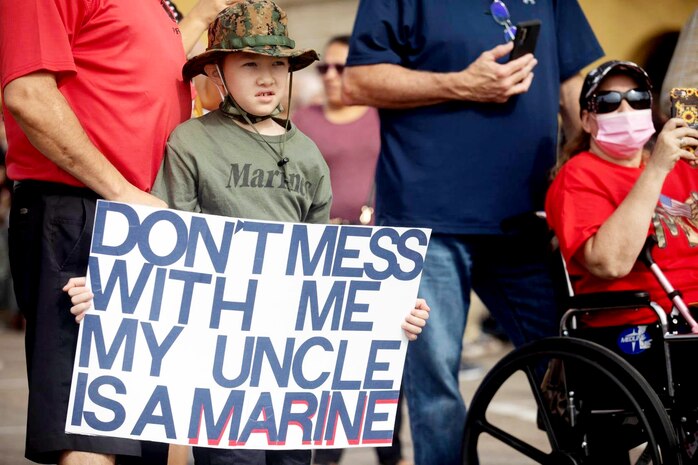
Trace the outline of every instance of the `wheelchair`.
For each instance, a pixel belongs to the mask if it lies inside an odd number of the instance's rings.
[[[463,463],[467,465],[507,464],[582,465],[665,465],[698,464],[698,375],[692,371],[698,351],[698,326],[683,302],[680,292],[673,289],[651,257],[653,241],[650,237],[639,259],[654,273],[675,307],[669,315],[651,300],[646,292],[625,291],[569,296],[560,325],[560,335],[526,344],[506,355],[485,376],[472,398],[466,419],[462,447]],[[636,326],[584,327],[581,317],[591,312],[650,308],[656,315],[656,323]],[[506,397],[506,390],[516,390],[517,399],[524,397],[525,403],[513,405]],[[502,405],[507,403],[508,415],[501,415]]]

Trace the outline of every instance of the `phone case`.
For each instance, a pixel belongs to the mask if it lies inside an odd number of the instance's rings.
[[[670,93],[671,109],[671,117],[679,117],[686,121],[690,127],[698,129],[698,89],[692,88],[673,88]],[[695,147],[686,147],[686,151],[695,152]]]
[[[541,25],[541,20],[531,20],[518,23],[516,24],[517,31],[514,40],[514,47],[509,57],[510,61],[520,57],[528,53],[534,53]]]

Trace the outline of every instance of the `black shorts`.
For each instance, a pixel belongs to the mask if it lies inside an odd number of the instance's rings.
[[[70,277],[86,275],[97,195],[90,190],[43,182],[25,181],[16,186],[11,210],[9,235],[11,267],[18,304],[26,320],[25,343],[29,391],[25,456],[30,460],[41,463],[56,463],[62,450],[74,450],[117,455],[140,455],[139,441],[104,437],[86,436],[64,433],[78,329],[70,310],[70,298],[61,290]]]

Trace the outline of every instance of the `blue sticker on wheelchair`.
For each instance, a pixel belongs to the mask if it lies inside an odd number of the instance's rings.
[[[618,338],[618,347],[625,353],[631,355],[640,354],[651,347],[652,340],[650,336],[646,331],[647,327],[646,325],[639,326],[628,328],[622,331]]]

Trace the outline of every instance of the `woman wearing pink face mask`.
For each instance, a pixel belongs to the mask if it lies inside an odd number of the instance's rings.
[[[644,70],[632,62],[609,61],[591,71],[584,81],[580,98],[583,133],[566,147],[555,171],[555,177],[546,197],[546,210],[549,224],[558,238],[576,293],[583,293],[616,290],[644,290],[668,312],[672,309],[669,301],[650,272],[636,262],[647,235],[656,235],[659,245],[654,251],[654,258],[675,287],[681,290],[687,303],[698,304],[698,178],[697,157],[685,148],[698,146],[698,130],[690,128],[679,118],[668,121],[658,136],[653,152],[648,155],[643,148],[655,131],[652,123],[650,81]],[[649,323],[655,320],[652,311],[640,309],[591,316],[584,321],[591,326],[605,326]]]

